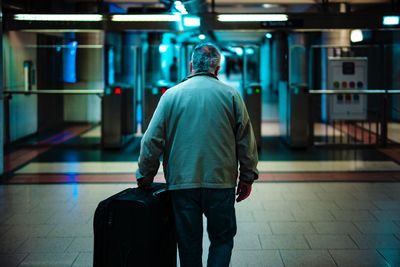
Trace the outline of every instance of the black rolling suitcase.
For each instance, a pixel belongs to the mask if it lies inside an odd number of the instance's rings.
[[[100,202],[95,212],[94,221],[94,250],[93,267],[176,267],[177,250],[171,205],[168,197],[168,193],[165,189],[165,184],[153,184],[150,190],[146,191],[136,188],[127,189],[105,200]]]

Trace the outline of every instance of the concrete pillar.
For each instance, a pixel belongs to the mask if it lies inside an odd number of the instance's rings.
[[[0,175],[2,175],[4,171],[4,149],[3,151],[4,145],[4,110],[3,89],[3,66],[2,68],[3,60],[3,48],[2,44],[3,42],[2,21],[2,9],[1,0],[0,2]]]
[[[148,36],[148,41],[149,45],[148,50],[145,69],[146,69],[146,86],[156,84],[161,78],[161,55],[159,49],[159,45],[161,44],[162,38],[162,34],[160,33],[149,33]]]
[[[306,33],[291,33],[288,38],[288,52],[289,56],[288,75],[288,80],[289,84],[308,84],[308,62],[306,37]]]
[[[278,91],[280,83],[283,81],[287,81],[286,57],[287,41],[286,34],[276,32],[274,35],[272,46],[271,74],[272,84],[272,88],[274,92]]]

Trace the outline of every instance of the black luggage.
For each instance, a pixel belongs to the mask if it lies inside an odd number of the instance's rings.
[[[150,190],[146,191],[136,188],[127,189],[105,200],[100,202],[95,212],[94,221],[94,246],[93,267],[126,267],[130,266],[141,267],[176,267],[177,250],[171,205],[169,200],[168,193],[165,189],[165,184],[153,184]]]

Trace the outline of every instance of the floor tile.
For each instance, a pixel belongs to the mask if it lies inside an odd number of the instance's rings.
[[[336,210],[341,208],[333,201],[323,201],[319,200],[315,201],[299,200],[298,202],[300,207],[303,209],[314,210]]]
[[[360,233],[360,231],[356,228],[354,224],[350,222],[313,222],[312,224],[316,230],[317,233],[322,234],[345,234],[356,233]]]
[[[294,221],[294,218],[291,212],[286,210],[279,211],[275,210],[271,210],[269,211],[258,211],[253,213],[254,217],[256,222],[261,222],[280,221]]]
[[[336,265],[329,253],[325,250],[282,250],[280,251],[285,267],[336,267]]]
[[[368,212],[370,211],[360,210],[331,210],[331,212],[337,221],[375,221],[377,220],[375,216],[374,217],[375,212],[374,211]]]
[[[234,248],[240,250],[260,250],[261,248],[261,246],[258,235],[254,234],[249,234],[238,232],[234,239]]]
[[[32,213],[16,214],[12,216],[7,220],[3,224],[10,225],[36,225],[45,224],[47,221],[52,215],[52,213],[46,212],[40,212],[36,213]]]
[[[303,235],[259,235],[259,236],[261,243],[261,247],[264,249],[308,249],[310,248]]]
[[[306,234],[305,237],[310,245],[312,250],[313,249],[346,249],[353,248],[353,249],[357,248],[356,244],[352,241],[348,235],[337,235],[339,234],[331,235],[312,235]]]
[[[275,250],[261,250],[253,251],[241,250],[233,251],[231,261],[232,263],[232,267],[246,267],[244,266],[253,267],[284,267],[282,260],[280,256],[279,251]]]
[[[73,238],[43,238],[35,237],[28,240],[16,250],[17,252],[22,253],[61,253],[65,252],[68,247],[69,247],[73,240]]]
[[[93,237],[78,237],[73,240],[72,244],[68,247],[67,252],[93,252],[93,247],[94,242]]]
[[[93,236],[93,224],[89,223],[85,224],[78,224],[74,225],[68,224],[63,224],[54,226],[54,229],[47,235],[50,237],[89,237]]]
[[[63,267],[72,266],[72,265],[78,256],[78,253],[32,253],[27,256],[21,264],[20,266],[40,266]]]
[[[63,225],[67,224],[70,225],[81,224],[85,224],[90,223],[92,219],[94,214],[87,212],[74,213],[70,212],[62,212],[62,211],[52,215],[46,222],[48,224]]]
[[[354,223],[361,233],[368,234],[396,234],[400,233],[400,227],[394,223],[392,222],[354,222]]]
[[[253,234],[272,234],[272,232],[268,223],[262,222],[242,222],[238,223],[238,233],[240,230],[240,233]]]
[[[9,231],[5,234],[16,237],[18,236],[27,237],[45,237],[54,229],[54,225],[15,225],[10,227]]]
[[[373,202],[379,209],[386,210],[398,210],[396,211],[400,212],[400,201],[373,201]]]
[[[253,212],[249,211],[236,210],[236,219],[238,223],[241,222],[255,222],[255,221],[254,217]]]
[[[350,234],[351,238],[355,241],[358,247],[358,248],[363,249],[378,249],[376,248],[387,249],[400,248],[400,240],[395,237],[395,235],[387,234]]]
[[[73,264],[72,267],[92,267],[93,265],[93,253],[88,253],[84,252],[86,253],[79,253],[79,255]]]
[[[352,192],[318,192],[320,193],[316,193],[319,199],[322,200],[326,200],[324,201],[330,200],[330,201],[339,199],[342,200],[348,200],[346,201],[356,200],[356,198],[350,193]]]
[[[296,211],[292,211],[296,221],[334,221],[335,219],[329,211],[319,210],[294,210]]]
[[[16,253],[10,254],[1,254],[0,252],[0,266],[3,267],[17,267],[24,259],[29,254],[24,253],[14,254]]]
[[[336,204],[342,209],[347,210],[374,210],[378,209],[378,207],[374,205],[372,201],[366,200],[355,200],[351,201],[335,200]]]
[[[394,266],[395,267],[400,266],[400,250],[398,249],[378,249],[378,251],[392,267]]]
[[[315,231],[311,224],[312,223],[304,222],[270,222],[270,226],[273,233],[274,234],[306,234],[315,233]]]
[[[317,200],[319,199],[316,194],[317,193],[311,192],[295,192],[297,193],[289,192],[283,192],[282,194],[284,199],[289,201],[292,200]]]
[[[396,210],[374,210],[370,212],[376,217],[378,221],[387,221],[400,220],[400,211]]]
[[[286,210],[293,210],[300,209],[300,205],[299,205],[298,201],[293,201],[275,200],[269,200],[271,201],[266,201],[262,203],[264,209],[268,211],[271,210],[279,210],[277,211]]]
[[[353,192],[352,195],[358,200],[364,200],[381,201],[389,201],[391,200],[389,196],[387,194],[380,192],[371,192],[366,191],[362,192]]]
[[[18,248],[27,241],[29,237],[26,235],[20,235],[16,236],[12,235],[8,235],[6,232],[0,239],[0,253],[14,253],[17,249]]]
[[[386,260],[375,250],[330,250],[331,254],[338,266],[343,267],[390,267]]]

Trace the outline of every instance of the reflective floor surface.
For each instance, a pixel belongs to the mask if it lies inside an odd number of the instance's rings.
[[[249,266],[293,267],[298,266],[317,267],[334,266],[345,267],[356,266],[361,267],[400,266],[400,183],[361,183],[339,182],[316,183],[312,182],[290,183],[259,182],[254,185],[253,193],[250,198],[236,205],[238,228],[231,264],[238,267]],[[0,266],[92,266],[93,240],[92,222],[95,209],[99,201],[126,188],[135,185],[125,183],[109,184],[64,184],[30,185],[0,185]],[[205,234],[204,239],[204,262],[206,258],[208,242]]]

